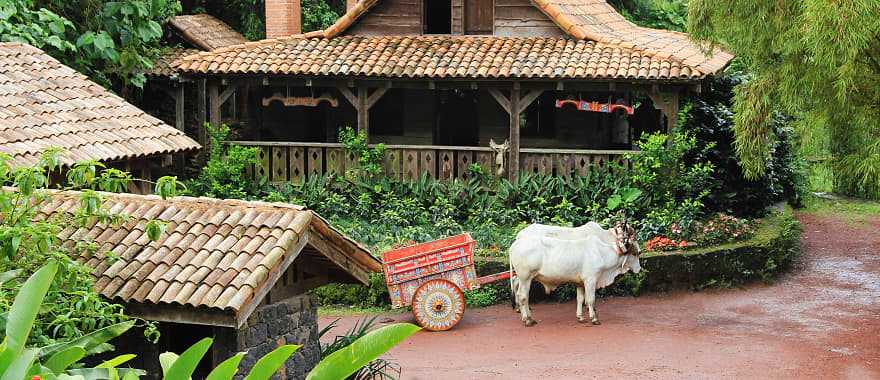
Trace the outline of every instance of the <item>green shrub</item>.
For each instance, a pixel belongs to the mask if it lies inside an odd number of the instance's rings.
[[[774,138],[769,141],[771,156],[763,176],[758,179],[749,179],[745,177],[735,151],[733,124],[733,88],[744,80],[743,75],[736,73],[730,74],[716,78],[708,83],[708,88],[693,100],[692,106],[687,109],[685,122],[681,124],[682,130],[692,134],[700,141],[710,141],[716,144],[703,158],[687,157],[687,161],[707,160],[712,163],[715,169],[712,175],[714,189],[705,200],[706,205],[709,210],[728,213],[743,217],[759,217],[764,215],[769,206],[777,202],[787,200],[798,205],[806,192],[806,171],[804,162],[798,155],[796,145],[797,137],[794,131],[792,120],[778,113],[773,116],[771,126]]]
[[[254,179],[247,174],[247,169],[258,163],[258,148],[248,148],[226,143],[229,132],[229,127],[225,125],[215,127],[206,123],[205,126],[211,138],[209,157],[205,165],[201,170],[197,178],[187,181],[186,186],[188,195],[203,196],[227,199],[225,198],[246,199],[263,194],[265,189],[265,179]]]

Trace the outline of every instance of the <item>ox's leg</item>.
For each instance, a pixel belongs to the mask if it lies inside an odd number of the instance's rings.
[[[583,317],[583,308],[585,300],[584,289],[582,286],[577,286],[577,310],[576,314],[578,322],[583,323],[588,321]]]
[[[515,276],[511,276],[511,301],[513,308],[516,313],[520,313],[520,306],[518,301],[519,283],[517,276],[513,275]]]
[[[530,276],[525,278],[518,278],[518,283],[519,287],[516,292],[518,304],[519,304],[522,322],[528,327],[533,326],[537,322],[532,319],[529,304],[529,293],[532,279]]]
[[[589,312],[590,321],[595,325],[600,325],[595,308],[596,279],[587,279],[584,283],[584,288],[587,306],[588,306]]]

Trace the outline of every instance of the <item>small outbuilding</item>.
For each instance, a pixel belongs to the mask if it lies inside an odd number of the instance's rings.
[[[63,148],[62,164],[68,166],[79,161],[94,160],[129,171],[138,179],[151,179],[153,171],[169,164],[173,154],[200,149],[200,145],[180,131],[153,117],[35,47],[17,42],[0,43],[0,152],[11,156],[11,166],[18,167],[36,164],[42,152],[52,147]],[[143,192],[145,188],[131,188],[135,192]]]
[[[330,282],[367,284],[370,273],[381,270],[381,264],[367,249],[338,231],[317,214],[300,206],[288,204],[184,197],[164,200],[156,196],[102,193],[103,207],[111,213],[127,215],[129,219],[122,225],[95,224],[85,227],[70,226],[58,235],[71,250],[81,241],[92,242],[99,247],[95,255],[81,257],[82,262],[94,269],[95,290],[107,299],[123,304],[129,315],[158,322],[161,335],[159,344],[147,344],[140,332],[131,332],[115,342],[119,352],[138,354],[139,361],[132,365],[161,375],[157,354],[167,351],[181,352],[201,338],[212,336],[215,342],[208,360],[204,360],[194,378],[204,377],[212,368],[236,352],[247,351],[239,372],[246,375],[257,359],[281,345],[295,343],[303,346],[288,362],[280,374],[281,379],[301,379],[320,359],[315,302],[306,291]],[[55,191],[41,209],[45,217],[74,213],[79,205],[79,192]],[[150,241],[144,229],[149,220],[159,220],[168,224],[159,241]]]

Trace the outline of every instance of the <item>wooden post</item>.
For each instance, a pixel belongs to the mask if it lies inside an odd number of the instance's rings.
[[[182,132],[185,132],[185,115],[184,92],[185,84],[179,81],[177,84],[175,99],[175,127]]]
[[[667,110],[667,133],[670,134],[676,129],[677,125],[677,119],[679,111],[679,96],[677,92],[674,92],[669,95],[666,106]]]
[[[510,91],[509,104],[509,139],[510,143],[508,165],[508,174],[511,181],[517,180],[519,172],[520,140],[520,90],[517,82]]]
[[[359,86],[357,89],[357,106],[355,107],[357,110],[357,115],[358,133],[364,133],[367,137],[367,142],[369,142],[369,110],[367,88],[363,86]]]
[[[207,140],[207,132],[204,127],[204,125],[207,121],[207,116],[206,79],[201,79],[197,81],[197,119],[198,137],[199,141],[204,147]]]
[[[212,128],[218,128],[221,123],[221,103],[219,91],[219,83],[216,81],[212,81],[208,83],[207,90],[207,94],[209,106],[209,120]],[[210,152],[210,137],[205,130],[205,140],[202,144],[203,148],[206,152]]]

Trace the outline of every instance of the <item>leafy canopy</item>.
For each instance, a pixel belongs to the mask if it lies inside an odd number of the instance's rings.
[[[91,0],[74,1],[64,0],[0,0],[0,41],[14,41],[23,42],[42,49],[66,65],[70,66],[106,87],[111,87],[125,95],[133,88],[142,88],[146,79],[143,72],[153,66],[153,60],[158,56],[163,32],[161,24],[182,10],[178,0],[127,0],[113,1]]]
[[[762,0],[693,0],[689,2],[688,28],[694,38],[723,46],[738,56],[752,78],[737,88],[734,107],[735,113],[736,150],[747,175],[753,178],[762,175],[769,156],[773,136],[771,127],[777,110],[798,117],[799,132],[807,146],[831,152],[835,168],[835,187],[844,193],[880,198],[880,2],[873,0],[834,1],[830,0],[767,1]]]

